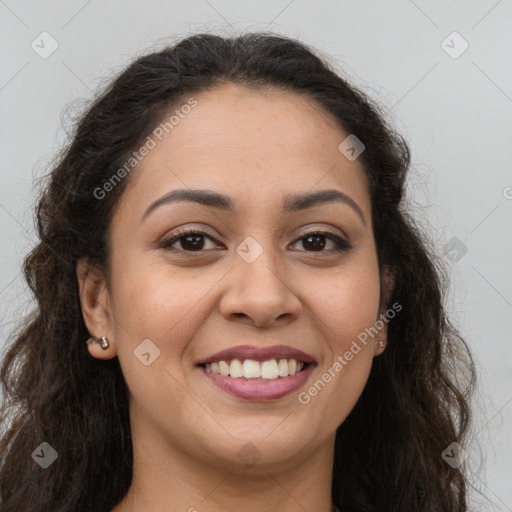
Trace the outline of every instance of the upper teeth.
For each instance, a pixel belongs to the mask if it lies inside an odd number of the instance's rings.
[[[217,362],[207,363],[205,366],[206,371],[211,371],[212,373],[239,378],[243,377],[247,379],[253,378],[276,379],[279,377],[286,377],[300,372],[304,366],[304,362],[293,359],[279,359],[279,361],[273,359],[261,362],[249,359],[242,361],[235,359],[230,362],[221,360]]]

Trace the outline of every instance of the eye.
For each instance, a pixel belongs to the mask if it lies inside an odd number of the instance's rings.
[[[185,228],[176,233],[169,238],[164,240],[159,247],[166,249],[175,249],[173,246],[178,242],[180,242],[181,250],[185,252],[200,252],[204,249],[205,239],[207,239],[213,242],[218,243],[215,239],[203,231],[191,228]]]
[[[302,246],[306,249],[306,252],[312,252],[330,254],[351,250],[352,246],[347,241],[331,232],[323,231],[311,231],[302,234],[292,245],[302,242]],[[192,228],[184,228],[163,241],[160,246],[161,248],[181,251],[187,253],[199,253],[205,250],[206,239],[219,245],[218,241],[203,231]],[[328,250],[323,250],[329,242],[333,243],[334,247]],[[180,248],[173,247],[178,241],[180,244]]]
[[[306,233],[302,233],[300,238],[295,243],[302,241],[302,247],[312,249],[307,251],[308,252],[326,253],[329,254],[337,253],[351,249],[352,247],[347,241],[331,232],[323,231],[311,231]],[[334,248],[323,251],[327,244],[326,239],[334,244]]]

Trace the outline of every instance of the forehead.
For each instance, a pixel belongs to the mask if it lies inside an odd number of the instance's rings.
[[[364,170],[358,160],[350,161],[339,151],[338,146],[348,135],[322,107],[309,97],[293,92],[275,89],[260,89],[252,90],[232,84],[225,84],[209,91],[190,96],[198,102],[194,107],[182,112],[159,138],[152,134],[155,145],[131,175],[126,194],[138,193],[132,199],[144,204],[175,188],[199,188],[215,190],[234,197],[241,208],[248,201],[254,205],[275,203],[281,205],[283,194],[300,193],[316,189],[338,188],[362,203],[369,201]],[[189,97],[184,97],[183,101],[162,116],[161,127]]]

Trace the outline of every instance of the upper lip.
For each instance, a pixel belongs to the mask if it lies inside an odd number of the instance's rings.
[[[218,352],[198,361],[196,365],[202,365],[206,363],[217,362],[222,360],[229,361],[236,359],[242,360],[249,359],[259,361],[266,361],[272,359],[295,359],[298,361],[303,361],[309,363],[315,363],[314,357],[302,351],[286,345],[276,345],[268,347],[260,347],[248,345],[240,345],[223,350]]]

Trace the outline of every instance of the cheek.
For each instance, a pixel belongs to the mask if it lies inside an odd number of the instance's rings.
[[[149,416],[156,413],[154,408],[159,409],[159,403],[165,397],[177,407],[181,400],[186,403],[182,387],[175,384],[175,379],[181,380],[180,359],[188,340],[196,328],[191,322],[193,318],[193,308],[213,285],[213,279],[191,279],[196,286],[191,286],[191,280],[185,273],[175,272],[171,274],[168,267],[139,256],[131,256],[126,252],[122,257],[112,258],[111,294],[113,298],[112,307],[117,355],[130,392],[136,404]],[[146,353],[150,354],[144,359]]]
[[[130,256],[128,251],[116,259],[112,258],[113,266],[111,292],[114,299],[112,306],[119,357],[123,361],[132,365],[133,350],[145,339],[150,339],[158,346],[165,359],[170,363],[179,359],[188,342],[200,326],[205,314],[203,305],[207,300],[208,294],[217,282],[219,277],[216,272],[201,272],[196,269],[175,269],[165,262],[155,262],[152,257]]]
[[[344,266],[334,275],[327,276],[318,281],[315,287],[316,291],[311,300],[311,306],[313,310],[319,317],[319,325],[328,338],[331,349],[336,353],[344,352],[358,336],[368,328],[374,325],[379,313],[380,283],[377,260],[370,254],[366,257],[354,260],[353,264]]]
[[[319,414],[334,425],[339,424],[349,413],[359,398],[367,381],[373,360],[373,337],[368,334],[375,325],[378,315],[380,291],[378,265],[375,257],[370,252],[366,257],[357,259],[339,269],[336,275],[316,280],[316,292],[311,298],[310,308],[317,317],[316,324],[325,339],[328,348],[315,379],[301,398],[301,403],[313,403]]]
[[[162,330],[168,330],[172,327],[174,318],[178,318],[185,314],[189,296],[190,284],[180,277],[180,273],[175,273],[171,279],[165,277],[168,272],[162,265],[154,262],[150,257],[146,257],[135,254],[131,255],[128,250],[122,254],[114,254],[112,258],[112,268],[111,293],[114,298],[112,306],[115,319],[122,326],[131,327],[126,334],[131,337],[135,334],[148,337],[152,335],[159,339]]]
[[[358,398],[367,380],[373,359],[373,338],[371,334],[374,330],[379,312],[380,282],[377,259],[374,253],[368,251],[339,268],[338,272],[334,275],[322,277],[316,280],[315,293],[310,296],[310,308],[316,317],[316,326],[323,336],[328,348],[325,359],[321,361],[320,378],[329,383],[330,392],[325,395],[332,395],[328,400],[334,399],[333,394],[345,405],[348,411]]]
[[[367,334],[374,325],[378,315],[379,297],[379,282],[378,273],[371,276],[359,276],[354,272],[344,278],[340,278],[335,286],[330,284],[329,293],[317,297],[316,311],[319,316],[318,326],[326,340],[328,349],[315,377],[310,383],[309,387],[300,394],[299,401],[306,406],[305,411],[315,410],[314,415],[323,418],[324,424],[336,428],[344,421],[360,397],[368,379],[373,360],[373,338]],[[319,436],[323,433],[319,431]]]

